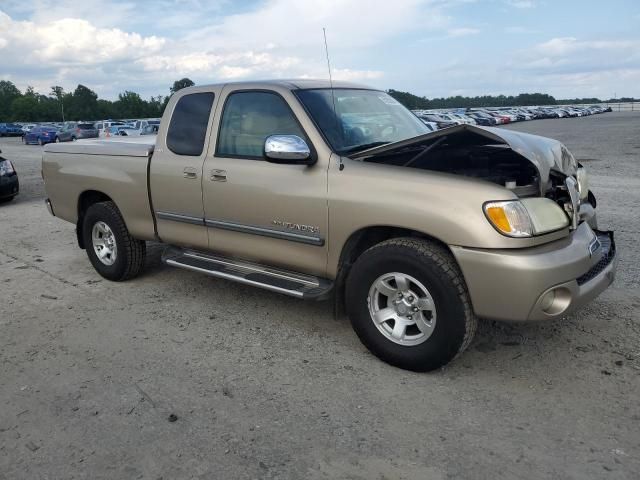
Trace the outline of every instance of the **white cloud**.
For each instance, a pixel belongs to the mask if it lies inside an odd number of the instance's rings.
[[[382,71],[368,70],[336,69],[332,69],[332,75],[333,79],[337,80],[348,81],[362,81],[376,79],[381,78],[384,74]]]
[[[216,18],[209,26],[188,28],[199,12],[219,9],[230,0],[205,5],[199,0],[156,0],[162,16],[155,9],[140,17],[140,7],[135,2],[123,1],[115,8],[107,8],[98,0],[85,0],[75,9],[73,0],[60,0],[50,17],[44,0],[34,0],[30,20],[16,20],[0,10],[0,55],[20,87],[46,85],[60,84],[71,90],[78,83],[86,84],[103,96],[114,98],[123,84],[129,89],[162,85],[164,92],[174,79],[190,75],[198,83],[229,80],[276,77],[326,77],[326,65],[322,29],[326,27],[335,78],[351,80],[375,80],[383,77],[383,72],[365,65],[352,65],[348,59],[357,58],[360,51],[378,47],[398,35],[411,30],[446,29],[452,21],[444,12],[442,0],[403,0],[389,10],[387,0],[370,0],[364,12],[362,0],[327,0],[320,2],[289,0],[269,0],[250,10]],[[123,30],[121,26],[148,27],[157,18],[166,28],[167,36],[146,35]],[[17,0],[10,0],[13,10],[27,14],[30,10]],[[454,36],[472,34],[469,29],[453,29]],[[175,34],[178,23],[182,25],[181,34]],[[170,6],[175,14],[165,15]],[[147,23],[140,26],[141,18],[146,18]]]
[[[29,21],[15,21],[0,10],[0,46],[3,50],[3,63],[18,62],[25,64],[37,64],[41,63],[58,65],[83,64],[98,64],[143,56],[159,50],[164,46],[165,40],[155,36],[143,37],[136,33],[127,33],[115,28],[99,28],[82,19],[61,19],[41,24]],[[19,49],[11,48],[19,45]],[[30,51],[29,55],[22,54]]]

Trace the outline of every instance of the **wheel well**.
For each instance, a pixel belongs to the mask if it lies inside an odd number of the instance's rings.
[[[108,201],[112,201],[112,199],[107,195],[101,192],[93,190],[82,192],[78,200],[78,212],[76,228],[76,233],[79,247],[83,249],[85,248],[84,241],[82,237],[82,226],[85,214],[88,208],[92,205],[96,203]]]
[[[361,254],[373,246],[386,240],[393,238],[406,237],[421,238],[426,239],[444,246],[448,249],[444,243],[433,237],[418,231],[396,227],[382,226],[377,226],[373,227],[367,227],[353,233],[346,242],[341,253],[339,268],[343,269],[345,265],[349,266],[354,263]]]
[[[345,243],[341,253],[339,262],[335,288],[335,305],[334,307],[336,315],[340,312],[344,310],[344,285],[347,277],[352,266],[360,255],[373,246],[384,241],[394,238],[405,237],[422,238],[441,245],[449,251],[448,246],[438,239],[418,231],[403,228],[387,226],[374,226],[370,227],[366,227],[353,233]]]

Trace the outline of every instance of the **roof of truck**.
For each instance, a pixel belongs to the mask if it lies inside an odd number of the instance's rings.
[[[251,88],[255,88],[262,85],[265,87],[276,86],[292,89],[307,89],[330,88],[332,85],[328,79],[274,79],[270,80],[260,80],[236,82],[229,82],[214,84],[193,86],[196,88],[200,87],[215,86],[230,85],[235,87],[245,85]],[[372,87],[366,85],[343,81],[333,80],[333,88],[346,88],[371,89]]]

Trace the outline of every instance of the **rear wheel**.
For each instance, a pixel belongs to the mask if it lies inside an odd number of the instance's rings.
[[[117,281],[123,281],[137,276],[143,268],[146,252],[146,245],[144,241],[137,240],[131,236],[119,211],[113,202],[100,202],[89,207],[83,220],[82,231],[84,242],[88,256],[92,264],[99,274],[110,280]]]
[[[445,248],[433,242],[411,238],[398,238],[383,242],[369,249],[358,258],[347,279],[346,290],[346,307],[353,327],[360,339],[376,356],[393,365],[413,371],[430,371],[444,366],[465,350],[474,336],[477,326],[477,319],[473,313],[464,280],[455,261]]]

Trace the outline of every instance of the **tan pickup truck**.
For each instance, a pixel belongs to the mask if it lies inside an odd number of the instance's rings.
[[[98,273],[114,282],[135,277],[144,265],[146,240],[167,244],[163,259],[166,264],[302,298],[335,298],[336,306],[344,306],[358,337],[376,355],[395,366],[421,371],[442,367],[463,351],[472,340],[479,317],[507,321],[532,321],[559,318],[585,304],[608,287],[615,275],[615,246],[612,233],[596,230],[595,198],[588,188],[586,172],[558,141],[502,129],[462,125],[430,133],[420,120],[386,93],[360,85],[303,80],[196,86],[174,93],[161,121],[157,138],[141,137],[133,141],[86,141],[46,146],[42,166],[50,213],[76,225],[77,238]]]

